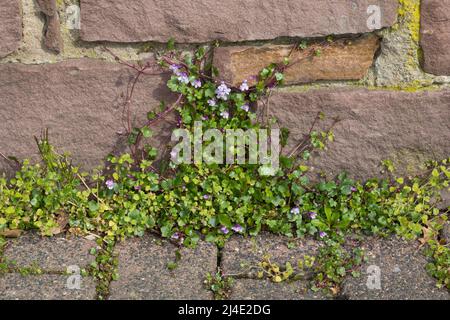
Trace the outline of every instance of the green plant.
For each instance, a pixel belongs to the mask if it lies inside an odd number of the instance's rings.
[[[216,274],[207,273],[205,281],[205,286],[211,291],[212,291],[216,300],[223,300],[228,298],[230,294],[231,288],[233,284],[233,278],[229,277],[223,277],[219,270]]]
[[[334,139],[332,129],[338,118],[324,131],[317,130],[317,125],[325,116],[319,112],[308,133],[287,156],[281,156],[279,169],[250,164],[239,165],[195,163],[191,165],[169,163],[164,171],[156,168],[157,150],[147,143],[153,125],[173,111],[179,117],[178,126],[193,134],[195,121],[201,121],[203,129],[257,129],[274,125],[270,119],[266,124],[256,121],[256,102],[267,98],[271,89],[283,82],[283,71],[290,66],[289,57],[279,64],[272,64],[263,69],[252,87],[246,81],[238,88],[214,80],[215,70],[208,66],[208,52],[201,48],[194,54],[171,51],[159,58],[160,66],[171,70],[173,74],[168,83],[169,88],[179,97],[171,107],[162,102],[159,112],[148,112],[148,122],[142,127],[133,126],[130,104],[133,96],[128,96],[124,105],[130,153],[108,157],[107,167],[88,173],[82,173],[71,164],[69,156],[60,154],[52,147],[46,131],[37,142],[43,162],[33,165],[25,159],[13,179],[0,178],[0,231],[36,229],[49,236],[68,230],[76,234],[97,234],[100,238],[102,249],[98,251],[90,272],[100,281],[98,289],[100,299],[106,297],[110,281],[117,277],[116,270],[117,262],[113,252],[113,243],[127,237],[142,236],[148,229],[179,245],[194,247],[201,239],[221,245],[233,234],[255,235],[264,230],[292,237],[310,236],[323,241],[325,247],[315,262],[317,288],[334,287],[360,262],[360,255],[347,252],[341,244],[347,235],[361,232],[383,236],[397,234],[407,239],[425,238],[425,230],[438,228],[446,219],[447,211],[442,212],[435,207],[441,190],[450,186],[449,160],[427,162],[427,172],[421,177],[390,178],[385,180],[371,179],[365,182],[356,182],[343,173],[334,179],[313,183],[308,178],[309,171],[308,162],[314,150],[325,150]],[[428,238],[433,261],[428,270],[438,278],[440,284],[448,284],[448,249]],[[128,65],[137,71],[137,76],[130,82],[132,88],[152,65]],[[272,273],[276,282],[292,276],[280,272],[290,272],[287,265],[286,270]],[[282,145],[286,147],[290,132],[284,128],[281,139]],[[392,175],[394,170],[392,163],[386,160],[385,164]],[[310,48],[309,57],[315,57],[315,48]],[[238,149],[230,150],[236,156]],[[215,291],[221,291],[220,283]]]

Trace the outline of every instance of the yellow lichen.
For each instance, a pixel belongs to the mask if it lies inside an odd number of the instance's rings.
[[[401,20],[406,24],[411,35],[412,40],[416,43],[418,43],[420,38],[420,0],[399,0],[398,14]]]

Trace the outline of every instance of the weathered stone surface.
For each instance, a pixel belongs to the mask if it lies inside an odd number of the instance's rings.
[[[441,200],[437,205],[437,206],[440,210],[444,210],[448,208],[450,208],[450,188],[444,188],[444,189],[440,191],[440,194]]]
[[[312,300],[325,299],[325,297],[319,293],[315,293],[308,289],[306,282],[298,281],[290,283],[275,283],[268,280],[240,279],[236,279],[231,289],[230,299],[235,300]]]
[[[44,41],[45,46],[50,50],[60,53],[64,48],[63,41],[60,30],[60,24],[59,15],[57,9],[56,0],[37,0],[38,5],[41,11],[45,16],[46,20],[46,24],[44,34],[45,34]]]
[[[450,222],[446,222],[443,227],[442,232],[441,230],[441,235],[444,240],[447,244],[450,244]]]
[[[344,281],[342,295],[346,298],[353,300],[367,299],[392,300],[420,300],[418,299],[446,300],[450,299],[450,293],[445,289],[438,289],[436,286],[436,280],[427,274],[425,267],[427,263],[425,256],[420,252],[418,243],[408,242],[394,238],[388,239],[371,239],[362,246],[365,251],[368,260],[362,267],[362,272],[361,277],[357,278],[349,277]],[[371,289],[367,285],[369,277],[376,274],[371,269],[367,270],[369,266],[375,266],[380,268],[381,280],[381,289]],[[374,284],[371,280],[369,284]]]
[[[263,233],[253,238],[244,238],[240,236],[233,236],[226,242],[222,252],[222,260],[221,268],[225,274],[238,274],[242,276],[252,277],[256,276],[257,270],[250,268],[257,266],[263,259],[265,255],[270,256],[270,261],[277,264],[281,267],[285,266],[286,262],[290,262],[295,272],[298,272],[298,260],[302,260],[306,256],[315,256],[319,248],[319,242],[307,239],[295,240],[269,233]],[[287,248],[290,241],[293,249]],[[307,269],[304,277],[308,277],[309,273]]]
[[[293,51],[290,57],[291,66],[285,71],[285,84],[291,84],[311,82],[319,80],[355,80],[363,78],[371,65],[375,54],[379,46],[379,38],[373,35],[352,40],[338,40],[332,43],[311,45],[313,49],[322,52],[319,56],[310,56],[311,49]],[[214,52],[214,64],[218,69],[220,78],[237,86],[245,80],[252,84],[256,82],[255,78],[263,68],[272,63],[281,63],[285,57],[289,56],[293,48],[293,45],[266,45],[261,47],[251,46],[236,46],[216,48]]]
[[[165,241],[160,240],[150,235],[146,235],[142,238],[135,238],[118,244],[116,251],[119,255],[119,280],[111,283],[110,300],[149,300],[156,299],[161,300],[184,299],[212,299],[212,293],[207,290],[204,285],[204,280],[208,272],[215,273],[217,265],[217,247],[201,241],[196,249],[180,248],[181,260],[177,262],[177,268],[171,272],[166,264],[176,261],[176,253],[177,247]]]
[[[4,253],[4,257],[8,260],[15,261],[17,267],[24,267],[36,265],[45,271],[53,271],[66,272],[68,266],[77,266],[82,269],[91,263],[96,258],[88,252],[97,246],[95,242],[79,237],[68,237],[61,235],[50,238],[46,237],[42,237],[35,232],[29,232],[16,239],[9,240]]]
[[[81,281],[79,290],[75,289],[72,290],[67,287],[68,276],[62,275],[37,275],[23,276],[19,274],[7,274],[3,275],[0,275],[0,300],[95,300],[96,289],[95,282],[90,278],[82,278]]]
[[[450,75],[450,0],[422,0],[421,5],[421,44],[424,55],[424,64],[423,66],[425,71],[437,75]]]
[[[340,88],[330,89],[313,89],[302,92],[279,91],[271,96],[268,114],[279,119],[280,126],[290,129],[289,144],[283,152],[290,153],[297,143],[307,134],[318,112],[322,111],[327,118],[317,125],[316,129],[329,129],[334,118],[340,118],[339,122],[334,126],[335,142],[329,144],[328,150],[314,156],[312,161],[313,173],[325,173],[332,177],[344,171],[348,172],[353,178],[366,179],[380,175],[380,161],[388,159],[393,160],[400,174],[405,173],[414,174],[426,159],[437,158],[445,159],[450,152],[450,90],[407,92],[388,90],[378,90]]]
[[[103,163],[103,159],[110,153],[122,152],[127,150],[126,138],[123,134],[125,129],[124,97],[128,83],[135,76],[135,72],[126,67],[117,64],[88,59],[79,59],[54,64],[40,65],[0,64],[0,120],[0,149],[3,154],[21,159],[38,157],[33,137],[40,135],[41,130],[49,127],[50,141],[57,146],[59,152],[66,151],[71,153],[75,164],[80,165],[86,170]],[[165,84],[166,78],[158,74],[143,76],[136,86],[131,109],[133,125],[144,124],[147,111],[158,110],[160,99],[169,103],[173,100]],[[155,147],[159,147],[159,141],[170,139],[172,124],[163,120],[153,127]],[[9,165],[0,158],[0,171],[12,171]]]
[[[21,44],[22,38],[22,20],[21,13],[20,4],[19,0],[9,0],[3,2],[0,6],[0,58],[5,56],[17,50]]]
[[[238,41],[272,39],[283,36],[300,37],[314,37],[332,34],[350,34],[370,32],[367,21],[371,14],[367,14],[368,8],[374,2],[369,0],[353,1],[339,0],[331,2],[327,0],[264,0],[236,0],[224,2],[219,0],[211,0],[191,1],[188,6],[184,0],[159,1],[155,0],[131,0],[126,2],[119,0],[81,0],[81,38],[86,41],[97,41],[130,42],[153,41],[167,42],[171,37],[180,42],[203,42],[218,39],[225,41]],[[380,27],[390,26],[395,22],[398,4],[396,0],[381,0],[377,2],[381,10],[381,20]]]

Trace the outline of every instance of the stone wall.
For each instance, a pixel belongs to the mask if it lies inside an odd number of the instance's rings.
[[[104,46],[128,61],[152,59],[171,37],[177,40],[180,49],[193,50],[199,45],[212,46],[216,39],[221,45],[214,49],[213,63],[219,69],[222,79],[235,83],[251,78],[266,64],[281,61],[294,44],[306,40],[321,51],[320,55],[302,60],[286,73],[286,86],[276,90],[272,97],[269,112],[291,131],[293,140],[301,138],[318,111],[341,120],[336,127],[336,142],[330,146],[329,152],[317,156],[314,161],[315,169],[331,174],[347,169],[355,177],[366,178],[380,173],[380,160],[391,159],[405,172],[411,172],[426,159],[450,156],[450,0],[202,0],[192,1],[170,0],[1,0],[0,11],[0,153],[21,158],[36,158],[33,136],[49,127],[51,139],[60,149],[71,152],[76,163],[88,169],[100,164],[108,153],[125,150],[121,104],[132,71],[117,64]],[[138,85],[133,106],[135,114],[145,116],[146,112],[159,106],[159,100],[169,101],[173,98],[165,87],[166,74],[157,74],[143,78]],[[171,133],[172,122],[168,121],[159,126],[156,139],[161,149]],[[0,157],[0,171],[7,172],[11,170]]]

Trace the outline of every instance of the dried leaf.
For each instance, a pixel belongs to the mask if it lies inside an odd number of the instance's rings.
[[[7,238],[17,238],[21,235],[23,231],[21,230],[15,229],[11,230],[7,229],[6,230],[0,231],[0,236],[3,236]]]

